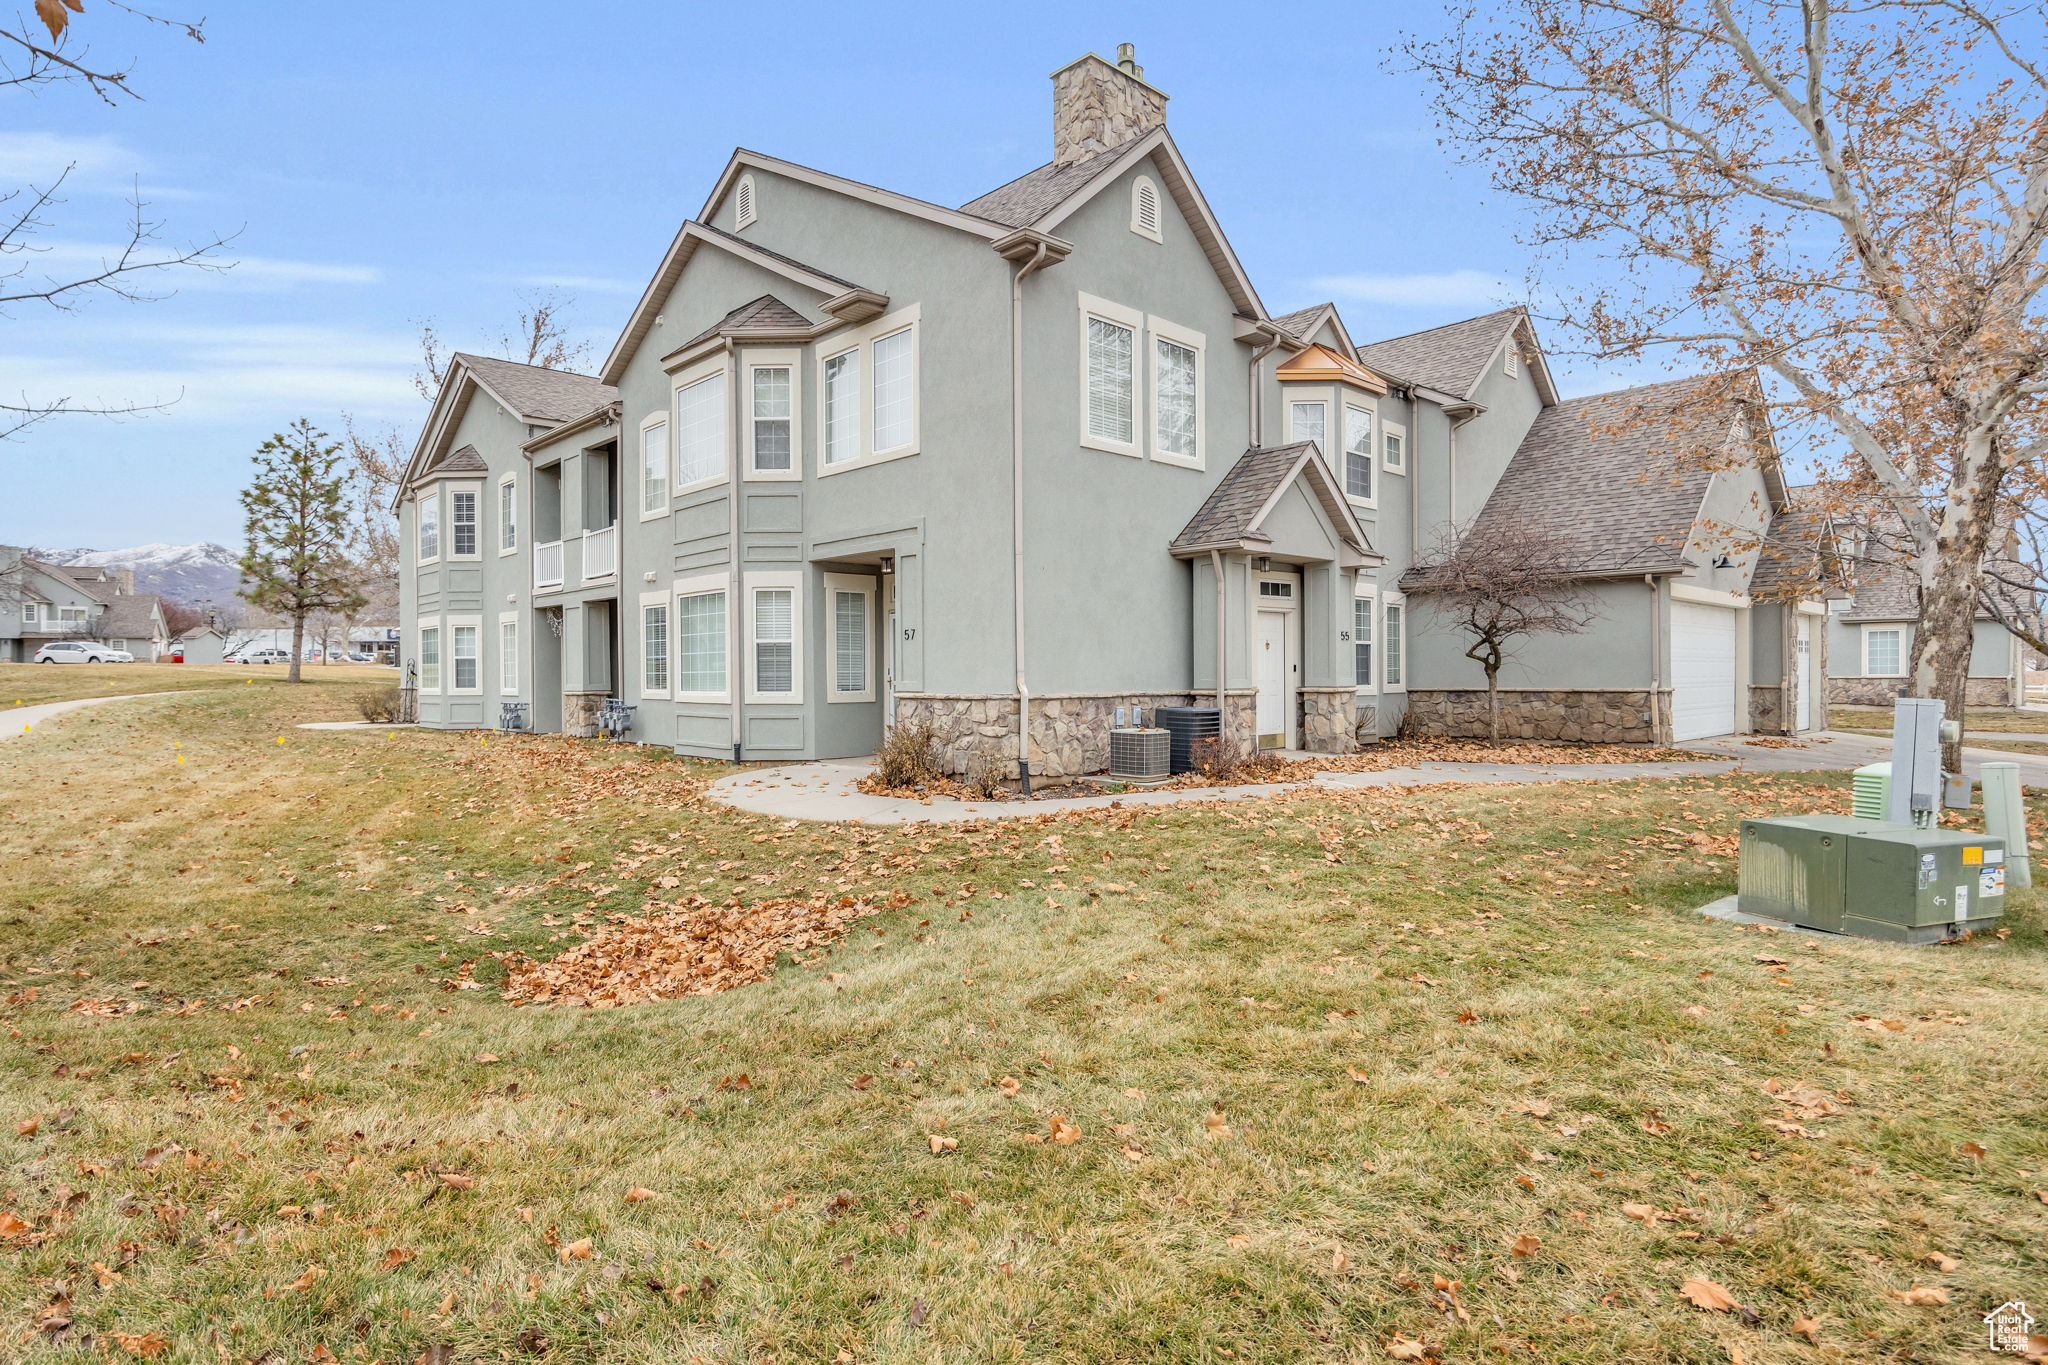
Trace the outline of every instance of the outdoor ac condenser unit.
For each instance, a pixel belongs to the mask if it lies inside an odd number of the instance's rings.
[[[1116,781],[1141,784],[1163,782],[1170,776],[1171,758],[1171,736],[1167,729],[1154,727],[1123,727],[1110,730],[1109,776]]]
[[[2006,879],[2004,840],[1986,835],[1831,815],[1743,820],[1737,904],[1740,911],[1809,928],[1916,945],[1938,942],[1992,927],[2003,914]]]

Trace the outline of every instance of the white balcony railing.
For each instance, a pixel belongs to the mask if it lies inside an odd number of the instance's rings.
[[[533,586],[536,591],[562,588],[565,580],[564,567],[564,546],[560,540],[550,542],[536,543],[533,550]]]
[[[582,575],[585,582],[616,576],[618,564],[617,524],[605,528],[586,531],[583,536]]]

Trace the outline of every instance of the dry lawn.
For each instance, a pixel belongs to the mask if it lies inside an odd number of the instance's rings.
[[[469,734],[294,731],[290,721],[351,715],[349,689],[240,686],[82,711],[0,751],[0,1359],[313,1362],[1161,1361],[1938,1362],[1984,1359],[1979,1314],[2042,1287],[2048,1223],[2040,902],[2016,895],[2008,937],[1925,951],[1735,928],[1688,911],[1730,887],[1733,821],[1748,812],[1842,807],[1839,777],[1322,793],[1165,813],[1106,812],[932,830],[790,826],[697,804],[712,769],[635,749]],[[727,992],[609,1009],[512,1007],[497,990],[508,951],[550,959],[611,923],[687,900],[902,896],[833,947],[787,953],[772,978]]]
[[[96,665],[0,663],[0,717],[11,707],[82,698],[143,694],[234,686],[270,686],[284,682],[285,666],[190,665],[141,663]],[[362,665],[302,665],[306,681],[326,685],[397,685],[398,670]]]

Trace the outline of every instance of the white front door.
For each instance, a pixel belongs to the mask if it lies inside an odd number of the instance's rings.
[[[1672,719],[1674,739],[1680,741],[1734,733],[1737,723],[1737,612],[1733,609],[1677,600],[1671,602]]]
[[[1258,650],[1256,720],[1259,748],[1285,748],[1289,739],[1289,687],[1288,612],[1259,611],[1257,645]]]
[[[1804,732],[1811,726],[1811,651],[1812,617],[1800,612],[1796,618],[1795,664],[1794,672],[1795,702],[1795,731]]]

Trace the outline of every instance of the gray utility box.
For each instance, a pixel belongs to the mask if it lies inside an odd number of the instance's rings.
[[[1738,889],[1739,911],[1815,929],[1917,945],[1937,942],[1994,926],[2003,913],[2005,886],[2004,840],[1972,833],[1917,828],[1908,822],[1871,821],[1831,814],[1742,821]]]

